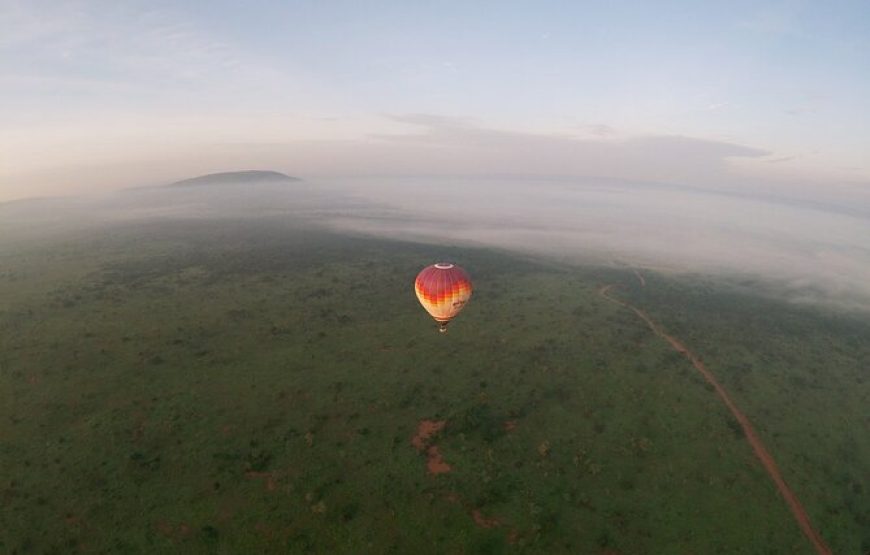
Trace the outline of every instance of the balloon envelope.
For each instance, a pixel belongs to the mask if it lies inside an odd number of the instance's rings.
[[[446,330],[446,326],[465,306],[472,294],[472,284],[468,275],[462,268],[450,263],[437,263],[423,269],[418,275],[415,281],[415,291],[418,299],[424,308],[439,324],[442,332]]]

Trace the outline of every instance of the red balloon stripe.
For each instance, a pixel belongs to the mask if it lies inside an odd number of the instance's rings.
[[[430,266],[423,270],[417,278],[415,285],[417,290],[423,298],[430,302],[439,303],[448,298],[463,294],[471,291],[471,282],[467,275],[462,269],[455,266],[448,269],[441,269],[434,266]]]

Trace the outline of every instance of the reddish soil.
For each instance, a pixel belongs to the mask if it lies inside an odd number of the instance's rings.
[[[418,425],[418,429],[416,435],[411,440],[412,445],[421,453],[425,451],[427,456],[427,468],[430,474],[435,475],[451,472],[451,466],[444,461],[437,445],[430,445],[432,437],[442,430],[446,424],[446,421],[442,421],[422,420]]]
[[[442,430],[446,424],[446,421],[441,421],[423,420],[419,423],[416,435],[412,438],[411,443],[418,451],[422,452],[426,447],[430,438],[434,435]]]
[[[510,432],[516,429],[517,424],[517,420],[508,420],[503,423],[503,427],[504,431],[509,432]]]
[[[489,518],[485,517],[479,509],[473,509],[471,514],[474,521],[479,527],[487,529],[497,527],[502,523],[498,519],[493,517]]]
[[[174,528],[170,522],[164,520],[160,520],[155,526],[157,529],[164,537],[171,538],[173,534]]]
[[[427,464],[427,468],[430,474],[436,475],[451,472],[451,466],[444,461],[439,451],[438,446],[434,445],[428,448],[427,453],[428,457]]]
[[[484,516],[480,508],[471,508],[471,504],[464,501],[458,493],[450,491],[443,498],[449,502],[460,504],[466,509],[474,522],[479,527],[487,529],[496,528],[502,526],[503,522],[499,519],[495,517],[489,517]],[[507,532],[506,538],[509,544],[515,544],[521,537],[520,531],[515,528],[510,528]]]
[[[702,361],[677,338],[665,332],[661,326],[642,310],[609,294],[614,285],[600,287],[599,293],[608,300],[631,310],[646,323],[651,330],[670,344],[678,352],[686,357],[696,369],[712,387],[742,428],[747,440],[788,506],[801,529],[820,555],[831,555],[832,551],[812,525],[808,515],[797,497],[784,480],[772,456],[763,443],[749,420],[732,401],[729,395]]]

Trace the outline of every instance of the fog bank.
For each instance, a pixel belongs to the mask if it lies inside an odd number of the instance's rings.
[[[194,189],[148,188],[87,197],[31,200],[0,204],[0,249],[17,241],[50,236],[68,238],[71,231],[130,223],[185,219],[246,218],[274,219],[390,238],[435,243],[493,246],[555,257],[568,262],[615,264],[672,272],[698,272],[742,280],[762,279],[790,300],[826,303],[852,309],[870,309],[870,205],[818,197],[752,192],[743,187],[711,189],[609,179],[387,177],[308,180],[290,184],[217,184]]]
[[[789,299],[826,302],[853,308],[870,308],[870,207],[859,204],[836,203],[828,200],[751,193],[744,190],[714,190],[659,184],[608,180],[496,179],[385,179],[324,181],[323,188],[390,206],[379,211],[335,215],[328,220],[334,227],[392,237],[404,237],[427,241],[483,244],[544,254],[566,260],[624,264],[663,271],[721,274],[740,279],[764,278],[773,281]]]

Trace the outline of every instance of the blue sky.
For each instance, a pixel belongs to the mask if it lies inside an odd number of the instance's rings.
[[[303,175],[359,173],[495,173],[503,155],[506,173],[551,173],[722,183],[788,183],[860,186],[870,183],[870,101],[870,5],[866,2],[314,2],[85,2],[0,0],[0,199],[130,186],[210,171],[265,165]],[[574,162],[593,159],[603,149],[615,153],[607,164]],[[697,167],[699,148],[708,166]]]

